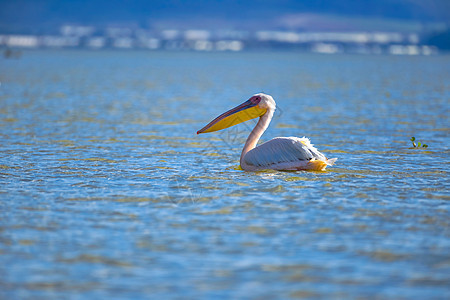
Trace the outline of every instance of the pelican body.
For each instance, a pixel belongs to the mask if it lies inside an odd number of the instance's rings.
[[[328,165],[333,165],[337,158],[328,159],[311,144],[308,138],[288,137],[278,137],[257,146],[259,140],[269,125],[276,109],[276,104],[273,98],[269,95],[260,93],[254,95],[248,100],[236,107],[220,115],[197,132],[197,134],[218,131],[238,124],[259,117],[259,120],[247,139],[241,154],[240,161],[240,165],[243,170],[250,171],[255,171],[267,169],[278,170],[309,170],[324,171]]]

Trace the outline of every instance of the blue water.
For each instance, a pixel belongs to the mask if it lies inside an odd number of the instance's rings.
[[[0,299],[29,299],[190,298],[255,299],[317,298],[450,299],[449,136],[450,56],[413,57],[381,56],[312,55],[293,53],[242,53],[33,51],[24,53],[20,59],[0,59]],[[196,135],[197,131],[222,112],[241,103],[257,92],[272,94],[278,108],[263,141],[278,136],[307,136],[327,157],[338,157],[336,164],[325,172],[245,172],[238,169],[241,149],[255,120],[215,133]],[[412,148],[411,136],[429,148]]]

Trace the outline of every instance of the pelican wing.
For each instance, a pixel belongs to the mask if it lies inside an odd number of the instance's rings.
[[[315,169],[318,167],[307,167],[311,161],[319,161],[323,162],[323,165],[332,164],[335,160],[329,160],[311,144],[308,138],[286,137],[278,137],[266,142],[251,150],[245,155],[244,159],[246,163],[253,166],[258,169],[294,170],[305,169]]]

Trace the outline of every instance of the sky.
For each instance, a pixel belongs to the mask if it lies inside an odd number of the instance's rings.
[[[340,18],[355,19],[387,19],[402,22],[430,23],[437,22],[450,24],[450,0],[314,0],[264,0],[256,1],[234,0],[131,0],[125,1],[109,0],[0,0],[0,31],[7,32],[33,31],[35,32],[49,30],[65,23],[70,23],[100,26],[111,24],[130,24],[142,27],[223,27],[238,29],[271,29],[284,27],[288,29],[301,29],[305,18],[318,18],[326,16],[335,20]]]

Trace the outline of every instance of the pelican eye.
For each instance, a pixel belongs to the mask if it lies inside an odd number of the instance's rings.
[[[251,97],[251,102],[255,104],[257,104],[261,101],[261,97],[257,96],[256,96],[252,98]]]

